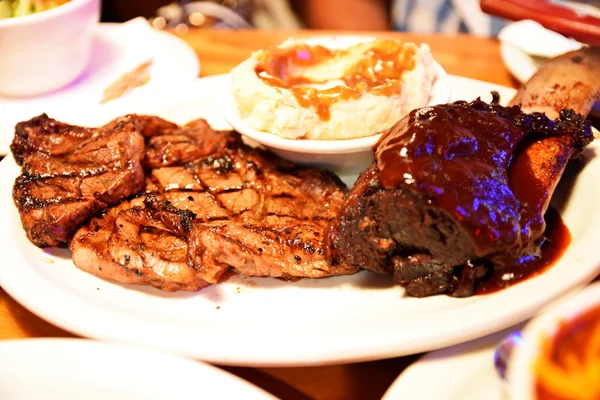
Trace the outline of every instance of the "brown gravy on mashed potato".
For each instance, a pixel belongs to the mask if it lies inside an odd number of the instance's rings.
[[[263,53],[255,69],[258,76],[266,83],[270,85],[291,90],[300,105],[306,108],[314,107],[322,120],[328,120],[330,116],[330,107],[334,102],[360,98],[367,91],[373,94],[386,97],[399,93],[402,89],[401,79],[402,73],[415,67],[416,46],[410,46],[394,40],[386,40],[382,39],[373,41],[358,62],[346,70],[339,80],[345,83],[326,89],[320,90],[308,84],[323,84],[327,82],[309,78],[300,74],[304,68],[345,57],[351,57],[355,46],[348,49],[334,50],[319,45],[313,46],[302,43],[283,48],[275,48],[268,52]]]
[[[340,140],[361,138],[384,132],[413,109],[423,107],[428,104],[437,72],[431,51],[426,44],[418,44],[389,39],[362,39],[343,48],[331,38],[318,44],[299,39],[290,39],[278,46],[258,51],[245,61],[232,70],[230,91],[240,118],[253,129],[290,139]]]

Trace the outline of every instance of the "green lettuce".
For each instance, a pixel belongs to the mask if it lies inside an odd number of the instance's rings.
[[[0,19],[7,18],[9,18],[13,16],[13,10],[12,1],[8,0],[0,0]]]
[[[3,18],[17,17],[31,14],[53,8],[64,2],[65,1],[58,2],[54,0],[0,0],[0,19]]]

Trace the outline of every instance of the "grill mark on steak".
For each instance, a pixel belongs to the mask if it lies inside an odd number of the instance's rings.
[[[228,214],[227,220],[220,219],[195,223],[189,238],[189,263],[200,266],[204,280],[215,283],[230,266],[249,276],[298,277],[322,277],[337,274],[357,272],[358,268],[343,266],[332,269],[325,260],[323,245],[324,232],[328,224],[336,215],[344,199],[343,187],[337,178],[330,174],[312,169],[296,169],[292,171],[288,163],[279,160],[266,153],[241,144],[236,148],[226,148],[227,168],[223,168],[220,157],[214,156],[211,161],[204,161],[187,167],[195,170],[207,190]],[[216,184],[211,180],[217,177],[221,181]],[[312,237],[309,232],[316,232]]]
[[[159,220],[169,231],[183,235],[188,235],[192,228],[192,222],[196,217],[195,213],[187,209],[181,209],[173,206],[172,202],[168,200],[159,201],[159,200],[155,194],[150,194],[144,197],[144,200],[145,209],[150,213],[151,218]]]
[[[322,244],[317,244],[321,249],[317,251],[311,251],[314,247],[310,244],[304,242],[302,238],[284,239],[278,236],[285,233],[259,227],[238,224],[227,221],[226,223],[200,224],[196,225],[190,238],[190,254],[192,263],[202,265],[203,278],[210,282],[216,282],[223,273],[230,266],[249,276],[266,276],[283,278],[302,277],[316,278],[340,274],[344,274],[356,272],[357,268],[333,267],[326,261],[322,250]],[[213,245],[218,242],[218,246]]]

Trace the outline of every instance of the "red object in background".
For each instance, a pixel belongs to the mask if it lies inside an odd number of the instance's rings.
[[[480,0],[480,6],[483,12],[493,15],[512,20],[530,19],[540,23],[545,27],[569,37],[571,37],[581,42],[596,46],[600,46],[600,18],[578,12],[570,8],[544,0]]]

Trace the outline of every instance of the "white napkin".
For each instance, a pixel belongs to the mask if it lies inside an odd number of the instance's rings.
[[[499,33],[498,38],[502,41],[510,44],[520,49],[529,55],[548,58],[552,58],[568,52],[582,48],[583,44],[553,31],[547,29],[537,22],[530,20],[523,20],[511,24],[506,27]]]

